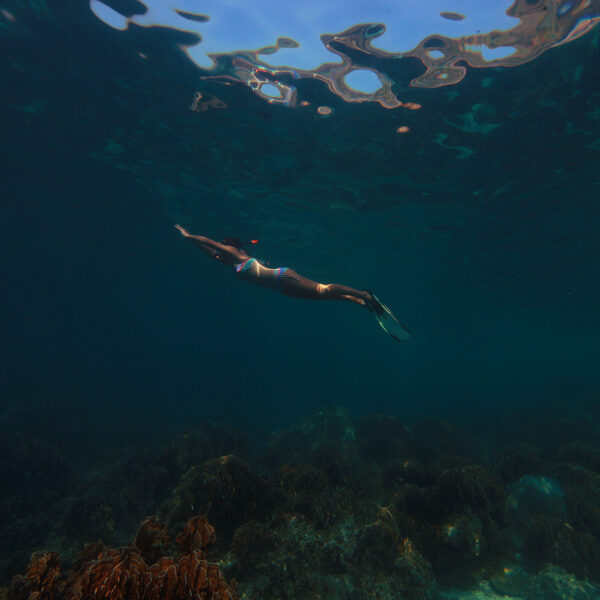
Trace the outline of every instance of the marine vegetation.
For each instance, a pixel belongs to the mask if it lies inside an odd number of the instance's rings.
[[[13,444],[1,468],[12,477],[14,494],[1,500],[15,518],[5,521],[3,597],[9,600],[141,599],[262,600],[267,598],[293,600],[325,598],[336,600],[461,598],[461,594],[503,595],[521,598],[558,597],[569,589],[583,598],[600,597],[600,483],[597,457],[600,444],[600,428],[589,424],[586,429],[531,419],[528,431],[504,438],[503,428],[515,427],[510,418],[491,430],[472,435],[449,422],[432,420],[404,423],[392,416],[374,415],[352,418],[343,408],[328,406],[275,434],[261,453],[253,454],[242,435],[207,423],[161,447],[147,449],[89,470],[76,469],[55,447],[34,453],[36,446],[23,440]],[[562,432],[553,449],[547,448],[540,430]],[[25,510],[20,503],[35,480],[36,492]],[[67,489],[67,498],[60,502],[61,489]],[[136,534],[130,523],[141,521]]]
[[[73,600],[92,598],[99,600],[114,600],[128,598],[143,600],[181,600],[192,598],[199,600],[236,600],[236,593],[225,580],[217,564],[206,560],[204,549],[215,540],[214,530],[203,517],[191,519],[182,533],[177,536],[178,544],[182,551],[178,556],[166,556],[147,563],[144,559],[155,555],[157,549],[168,549],[168,534],[164,525],[155,517],[150,517],[141,524],[134,546],[117,549],[109,548],[100,543],[86,545],[72,567],[65,573],[61,573],[59,555],[52,552],[34,552],[25,576],[14,576],[7,593],[8,600],[58,599]]]

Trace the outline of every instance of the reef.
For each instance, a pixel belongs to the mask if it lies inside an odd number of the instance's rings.
[[[7,432],[0,437],[0,477],[6,493],[0,494],[0,526],[4,534],[0,538],[0,582],[5,581],[13,574],[24,569],[32,552],[42,546],[59,552],[65,560],[74,561],[79,548],[89,541],[101,539],[107,544],[120,545],[132,538],[140,521],[147,515],[158,513],[161,505],[176,489],[184,474],[192,467],[228,453],[239,452],[249,456],[248,444],[240,433],[205,421],[192,430],[160,447],[148,447],[114,453],[110,451],[94,462],[75,465],[75,459],[81,461],[81,449],[75,447],[68,456],[49,442],[40,440],[38,430],[28,437]],[[11,430],[25,429],[33,417],[26,414],[21,417],[25,424],[18,420],[11,424]],[[198,514],[191,509],[176,524],[177,529],[181,528],[192,514]]]
[[[475,436],[448,423],[431,419],[407,424],[392,416],[376,415],[353,418],[341,407],[326,407],[274,435],[262,453],[254,455],[241,435],[207,424],[157,449],[147,449],[79,476],[61,452],[22,442],[9,448],[12,464],[0,465],[15,484],[16,496],[2,499],[24,523],[6,523],[11,558],[3,563],[5,571],[3,597],[9,600],[73,600],[81,598],[195,599],[294,600],[325,598],[332,600],[472,598],[560,598],[567,597],[596,598],[600,579],[600,483],[599,463],[600,427],[530,421],[531,436],[527,437],[522,421],[507,419],[491,432]],[[46,479],[37,480],[29,505],[20,508],[27,485],[34,485],[30,474],[45,470]],[[28,459],[35,463],[25,478],[17,472]],[[63,488],[69,496],[48,506],[41,501],[59,497]],[[561,436],[552,447],[545,439],[546,432]],[[130,524],[135,516],[140,524],[136,531]],[[33,457],[45,450],[37,465]]]
[[[55,553],[35,553],[24,576],[14,576],[6,594],[7,600],[77,600],[91,598],[98,600],[119,600],[126,599],[149,600],[236,600],[235,591],[224,578],[218,565],[205,559],[204,553],[199,550],[186,551],[190,549],[187,543],[179,544],[186,550],[177,557],[162,557],[151,563],[145,561],[143,555],[147,555],[150,540],[160,539],[164,550],[168,549],[168,533],[165,526],[154,516],[142,522],[134,546],[115,549],[98,544],[89,545],[84,548],[72,568],[65,573],[61,573],[59,556]],[[210,525],[198,517],[188,523],[181,539],[198,541],[206,539],[200,531],[209,534],[210,539],[214,538],[214,531]],[[151,542],[152,551],[156,551],[159,547]]]

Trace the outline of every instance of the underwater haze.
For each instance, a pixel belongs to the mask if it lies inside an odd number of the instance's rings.
[[[516,583],[494,585],[495,593],[535,599],[566,584],[553,568],[576,574],[583,593],[596,597],[600,566],[579,560],[600,548],[600,426],[597,408],[600,395],[600,235],[600,4],[594,0],[461,2],[300,3],[288,9],[269,1],[247,4],[158,0],[0,1],[2,241],[1,480],[10,536],[0,543],[0,587],[24,572],[33,550],[56,550],[69,565],[86,541],[125,546],[142,519],[156,513],[174,530],[199,514],[217,529],[218,550],[208,555],[239,588],[210,598],[442,598],[447,589],[483,589],[495,575],[482,570],[493,563],[520,570]],[[299,300],[240,280],[177,233],[174,224],[213,239],[258,239],[248,252],[273,267],[289,267],[312,280],[373,291],[413,334],[403,344],[386,335],[370,311],[349,302]],[[247,548],[258,538],[275,558],[302,546],[299,522],[342,547],[367,547],[328,570],[317,552],[319,578],[301,589],[288,586],[286,574],[254,576],[261,560]],[[253,490],[217,513],[207,487],[189,483],[210,460],[229,456],[244,462],[233,479]],[[319,483],[302,488],[309,511],[284,503],[278,469],[308,464]],[[542,518],[589,536],[565,558],[544,549]],[[348,460],[362,485],[344,487],[313,452],[323,444]],[[475,464],[494,473],[456,493],[455,506],[443,473]],[[164,471],[151,493],[128,489],[118,501],[102,495],[160,464]],[[167,462],[164,447],[188,448],[180,436],[201,436],[203,450]],[[8,599],[28,598],[38,584],[23,576],[5,590]],[[314,497],[325,487],[356,503],[313,506]],[[400,474],[389,465],[417,461],[424,475]],[[412,492],[437,486],[446,491],[432,500],[414,500]],[[50,597],[86,597],[80,580]],[[284,535],[280,521],[268,521],[278,511],[299,520]],[[585,512],[569,503],[584,488],[591,498]],[[378,562],[388,543],[399,553],[394,565]],[[373,588],[379,572],[403,585]],[[132,462],[117,476],[110,470],[126,456]],[[369,585],[351,569],[368,564]],[[510,450],[515,470],[497,458]],[[388,508],[369,517],[366,504]],[[463,500],[486,489],[482,502]],[[580,475],[564,475],[574,460]],[[531,497],[542,512],[526,512]],[[181,543],[180,553],[201,550]]]

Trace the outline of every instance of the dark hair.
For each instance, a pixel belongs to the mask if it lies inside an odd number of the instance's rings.
[[[222,240],[221,243],[225,245],[232,246],[238,249],[241,249],[245,244],[240,238],[236,237],[227,237]]]
[[[256,244],[259,240],[253,240],[243,241],[237,237],[228,237],[221,240],[221,244],[232,246],[240,250],[244,247],[249,245]]]

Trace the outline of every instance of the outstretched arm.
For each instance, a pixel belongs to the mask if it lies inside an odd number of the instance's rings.
[[[177,224],[175,228],[179,230],[182,236],[188,239],[193,243],[199,246],[206,252],[212,256],[216,255],[222,248],[222,244],[219,243],[209,238],[204,236],[194,235],[190,234],[186,229],[181,226]]]
[[[188,239],[196,245],[197,245],[212,258],[219,258],[224,256],[228,256],[234,260],[244,260],[245,256],[235,247],[222,244],[204,236],[190,234],[185,228],[177,224],[175,228],[179,230],[182,236]]]

